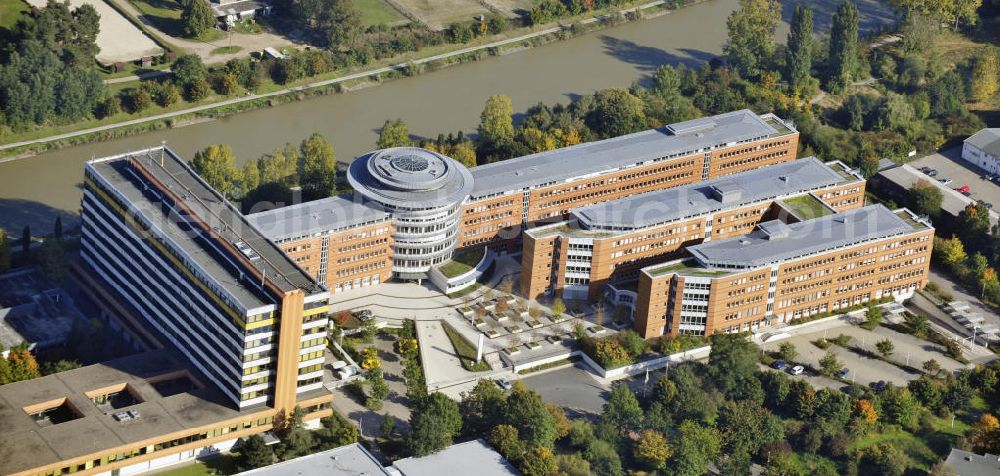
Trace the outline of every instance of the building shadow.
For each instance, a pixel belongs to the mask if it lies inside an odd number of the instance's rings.
[[[34,201],[20,199],[0,198],[0,228],[4,229],[9,237],[19,238],[24,226],[30,226],[31,231],[34,236],[52,234],[56,218],[61,218],[63,230],[73,229],[79,225],[80,218],[77,213],[59,209]]]

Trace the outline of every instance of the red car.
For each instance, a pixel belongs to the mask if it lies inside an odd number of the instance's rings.
[[[970,191],[971,189],[971,187],[967,185],[965,185],[955,190],[959,192],[960,193],[965,193]]]

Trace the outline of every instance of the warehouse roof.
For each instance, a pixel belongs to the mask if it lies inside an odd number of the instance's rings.
[[[659,190],[577,209],[572,212],[583,226],[592,229],[629,230],[653,226],[727,209],[736,208],[758,202],[807,192],[839,184],[863,180],[858,177],[844,176],[814,157],[809,157],[723,177],[672,188]]]
[[[336,476],[387,476],[391,474],[385,470],[376,458],[359,443],[355,443],[315,453],[240,473],[236,476],[294,476],[313,475]]]
[[[1000,128],[984,128],[973,135],[967,138],[964,142],[974,146],[990,155],[996,157],[1000,157]]]
[[[925,223],[916,221],[907,211],[893,212],[881,205],[875,205],[792,224],[773,221],[760,224],[759,229],[745,236],[709,242],[693,246],[688,249],[701,265],[710,268],[752,268],[817,254],[848,246],[908,233],[929,226]]]
[[[337,231],[370,223],[388,220],[390,215],[385,211],[376,207],[352,201],[350,197],[335,196],[254,213],[247,215],[247,220],[272,241],[279,242],[285,240],[302,238],[325,232]]]
[[[476,167],[471,170],[475,181],[471,196],[479,198],[500,193],[554,184],[577,178],[650,162],[685,156],[715,147],[740,143],[795,132],[790,126],[772,115],[760,116],[749,110],[740,110],[709,117],[701,118],[600,141],[586,143],[530,155]]]

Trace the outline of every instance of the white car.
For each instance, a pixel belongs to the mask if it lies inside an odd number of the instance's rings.
[[[797,366],[792,367],[789,372],[793,375],[799,375],[803,374],[805,369],[804,367],[800,365],[795,365]]]
[[[944,185],[948,185],[952,183],[953,181],[953,179],[949,178],[943,178],[937,180]]]

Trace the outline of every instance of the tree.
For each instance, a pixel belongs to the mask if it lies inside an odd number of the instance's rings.
[[[922,369],[933,377],[935,377],[939,374],[941,370],[941,365],[933,358],[926,361],[922,364]]]
[[[596,133],[602,137],[615,137],[638,131],[647,127],[643,101],[625,89],[619,88],[612,88],[599,91],[594,95],[594,108],[586,116],[588,126]]]
[[[633,451],[635,458],[641,462],[647,467],[652,470],[664,470],[668,460],[672,454],[672,449],[668,443],[667,439],[660,433],[652,430],[646,430],[641,433]]]
[[[627,431],[634,431],[640,428],[643,420],[643,411],[635,395],[627,385],[623,384],[613,386],[607,403],[604,404],[601,420],[605,422]]]
[[[720,409],[716,426],[720,431],[723,451],[727,458],[726,464],[729,468],[728,474],[744,474],[748,471],[751,457],[756,454],[762,444],[767,441],[779,440],[784,438],[783,430],[779,420],[777,425],[768,421],[774,417],[771,413],[751,402],[745,401],[726,402]]]
[[[933,115],[938,116],[961,113],[964,109],[965,98],[965,85],[963,80],[958,73],[952,70],[943,75],[928,88],[931,102],[931,110]]]
[[[380,426],[381,436],[384,438],[391,438],[396,426],[396,419],[393,415],[385,414],[383,416],[383,421]]]
[[[239,177],[239,172],[234,165],[235,159],[231,147],[224,145],[212,145],[196,153],[190,163],[193,170],[209,185],[224,196],[229,197],[238,189],[237,184]]]
[[[546,408],[552,417],[557,439],[562,439],[569,435],[571,428],[571,423],[562,407],[556,404],[547,403]]]
[[[996,454],[1000,449],[1000,421],[994,416],[988,413],[985,413],[980,416],[978,421],[972,425],[969,434],[969,441],[972,445],[975,452],[980,453],[989,453]]]
[[[876,409],[870,400],[860,399],[855,402],[852,420],[852,430],[855,434],[862,435],[867,434],[874,429],[879,417]]]
[[[574,453],[570,454],[560,454],[556,456],[557,467],[560,475],[571,476],[589,476],[592,474],[590,464],[578,454]]]
[[[536,447],[525,453],[520,462],[519,468],[524,476],[551,476],[559,469],[554,455],[551,449],[546,447]]]
[[[812,9],[799,3],[796,7],[792,18],[791,29],[787,39],[786,62],[789,85],[794,92],[803,92],[812,81],[811,71],[813,46],[813,24]]]
[[[877,445],[873,445],[862,449],[859,467],[859,474],[878,476],[902,476],[906,469],[909,463],[909,458],[901,451],[890,443],[884,443]]]
[[[65,248],[61,240],[53,239],[46,239],[38,250],[37,265],[36,267],[40,274],[53,283],[61,283],[65,277],[67,269],[67,262]]]
[[[517,460],[523,455],[524,447],[518,436],[517,429],[512,426],[504,424],[500,424],[493,428],[489,435],[489,441],[497,450],[501,455],[510,460]]]
[[[858,49],[858,20],[859,16],[857,8],[851,0],[845,0],[838,8],[832,19],[830,38],[830,48],[828,59],[826,76],[828,88],[834,92],[839,92],[849,85],[859,72],[860,68]]]
[[[593,474],[600,476],[623,476],[621,459],[615,447],[603,440],[594,439],[583,452],[583,457],[589,462]]]
[[[406,441],[407,448],[414,456],[425,456],[438,451],[452,444],[452,438],[460,433],[462,422],[457,403],[441,393],[432,393],[422,401],[411,414],[410,425],[411,431]]]
[[[381,367],[375,367],[367,371],[366,378],[369,384],[368,400],[366,401],[366,405],[369,409],[376,410],[381,409],[383,401],[388,397],[390,390],[384,379]]]
[[[193,80],[187,87],[187,99],[192,102],[200,101],[209,96],[211,89],[209,82],[204,77],[200,77]]]
[[[757,370],[757,356],[760,352],[756,345],[751,342],[742,334],[712,334],[711,339],[711,348],[708,365],[709,373],[719,390],[728,395],[736,389],[745,381],[749,379],[755,379],[754,375]]]
[[[513,107],[509,96],[500,94],[492,96],[488,99],[480,117],[480,124],[478,128],[479,142],[488,152],[505,151],[513,143],[515,136],[513,121]]]
[[[773,57],[775,48],[774,41],[774,33],[780,20],[781,8],[780,3],[774,0],[741,0],[739,9],[731,13],[727,20],[728,40],[724,47],[724,52],[728,63],[744,77],[755,78],[760,76],[767,67],[766,63]]]
[[[193,83],[196,79],[204,79],[207,73],[207,69],[199,56],[195,54],[186,54],[178,57],[171,66],[171,72],[177,84],[186,87]]]
[[[670,474],[678,476],[702,476],[709,464],[716,460],[721,451],[721,437],[716,429],[709,427],[703,427],[693,421],[687,420],[679,426],[674,455],[669,464]]]
[[[241,472],[273,464],[274,460],[274,455],[271,447],[267,445],[263,437],[258,434],[254,434],[247,437],[239,449],[239,455],[237,459],[237,466]]]
[[[945,2],[937,2],[930,0],[895,0],[893,3],[902,8],[908,10],[916,10],[923,14],[932,16],[936,22],[942,22],[952,23],[957,30],[960,21],[963,21],[971,25],[976,23],[978,19],[977,11],[982,5],[982,0],[960,0]],[[938,27],[935,23],[934,28]]]
[[[211,7],[209,6],[207,1],[199,0],[185,0],[184,7],[181,17],[183,25],[184,34],[189,37],[194,38],[201,36],[216,25],[216,19]]]
[[[148,88],[140,86],[126,90],[126,95],[127,105],[131,113],[139,113],[149,108],[153,102],[152,96]]]
[[[0,274],[7,272],[11,266],[11,261],[12,253],[10,243],[7,235],[4,229],[0,228]]]
[[[865,321],[861,326],[868,330],[872,330],[880,325],[883,317],[883,313],[881,308],[873,304],[869,304],[866,310]]]
[[[792,361],[796,358],[798,354],[797,350],[793,344],[789,342],[785,342],[779,345],[779,354],[782,359],[786,361]]]
[[[507,398],[505,414],[505,422],[518,430],[519,438],[529,447],[552,447],[557,435],[554,419],[540,395],[536,392],[527,388],[524,384],[517,382]]]
[[[829,376],[834,374],[842,369],[842,365],[833,352],[827,352],[819,361],[821,372],[825,375]]]
[[[222,95],[231,95],[236,93],[239,87],[239,83],[234,75],[229,73],[225,73],[217,76],[215,90]]]
[[[410,140],[407,126],[402,120],[398,118],[394,120],[386,120],[380,131],[379,137],[377,143],[377,148],[382,149],[384,148],[410,146]]]
[[[941,259],[943,263],[952,268],[966,261],[968,257],[964,249],[964,245],[957,236],[953,235],[949,239],[935,238],[934,247],[935,255]]]
[[[917,181],[910,190],[910,195],[913,205],[914,211],[920,214],[931,216],[938,216],[943,198],[941,190],[923,179]]]
[[[996,47],[985,47],[980,50],[976,58],[972,72],[970,89],[972,99],[979,101],[984,101],[993,97],[1000,89],[1000,55]]]
[[[887,357],[893,353],[894,349],[894,344],[888,339],[884,339],[877,342],[876,345],[877,350],[883,355]]]
[[[326,41],[326,46],[334,49],[349,48],[355,45],[358,35],[362,29],[362,25],[359,13],[350,0],[322,0],[318,2],[324,6],[316,19],[317,27]]]
[[[311,200],[330,196],[336,188],[336,160],[333,147],[321,134],[315,133],[301,144],[301,161],[299,167],[299,172],[303,195],[306,200]]]
[[[564,301],[560,298],[555,298],[550,306],[554,316],[558,317],[566,312],[566,307]]]
[[[159,90],[158,99],[158,103],[163,107],[167,107],[178,102],[181,98],[181,92],[180,88],[171,82],[168,81],[162,84]]]
[[[484,434],[503,420],[503,412],[506,402],[506,393],[492,381],[488,379],[481,379],[471,391],[462,395],[462,401],[458,404],[464,427],[464,434]]]
[[[477,158],[475,150],[470,142],[466,141],[455,145],[450,150],[448,155],[452,158],[461,163],[467,167],[471,168],[477,166]]]

